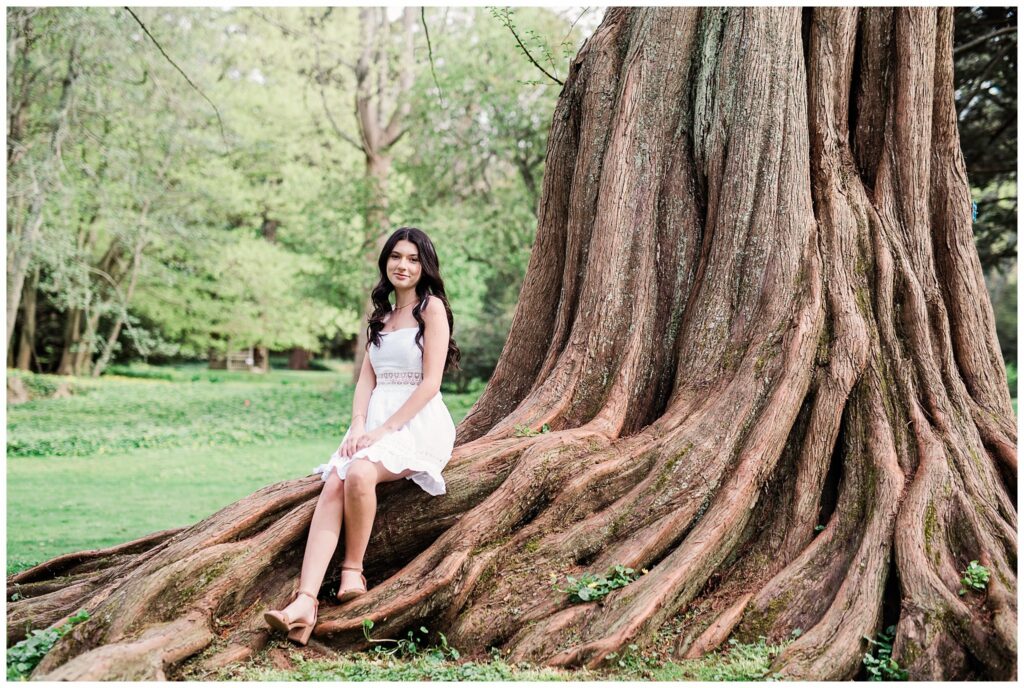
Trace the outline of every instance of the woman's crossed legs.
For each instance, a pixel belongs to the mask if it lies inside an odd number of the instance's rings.
[[[346,479],[340,479],[336,470],[332,468],[320,494],[310,525],[298,589],[319,590],[338,543],[343,521],[345,526],[345,553],[343,565],[361,568],[376,512],[376,484],[405,478],[413,473],[411,469],[395,474],[379,463],[360,458],[349,464]],[[313,612],[313,602],[308,596],[301,595],[284,610],[290,620],[311,620]],[[361,586],[360,574],[355,571],[342,571],[340,588]]]

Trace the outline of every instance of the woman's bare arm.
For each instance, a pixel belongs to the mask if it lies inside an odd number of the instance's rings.
[[[361,370],[354,394],[352,409],[352,419],[351,426],[357,429],[365,429],[366,417],[371,394],[376,385],[376,378],[368,352],[364,355]]]

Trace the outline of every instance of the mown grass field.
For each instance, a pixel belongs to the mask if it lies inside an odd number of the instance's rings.
[[[70,398],[37,400],[8,407],[7,442],[7,574],[63,553],[113,545],[162,529],[189,525],[266,485],[311,474],[313,468],[326,461],[340,441],[349,420],[354,387],[350,381],[350,364],[335,364],[327,372],[272,370],[266,375],[208,370],[199,364],[164,367],[133,366],[99,379],[33,376],[29,386],[54,388],[59,381],[69,381],[74,392]],[[479,386],[467,394],[441,393],[456,423],[463,418],[482,390]]]

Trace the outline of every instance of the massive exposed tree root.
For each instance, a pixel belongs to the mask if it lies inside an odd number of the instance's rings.
[[[505,350],[487,390],[460,426],[445,498],[428,499],[407,480],[383,485],[366,562],[370,591],[346,605],[323,603],[312,646],[337,650],[363,650],[362,621],[369,617],[385,638],[426,622],[467,653],[503,647],[513,658],[560,666],[596,666],[626,645],[661,646],[666,628],[679,630],[675,656],[698,657],[733,637],[782,639],[801,629],[772,667],[790,679],[855,678],[869,638],[889,624],[897,627],[894,656],[914,679],[1011,679],[1016,677],[1016,432],[993,322],[971,233],[968,191],[952,107],[951,9],[613,8],[574,61],[553,119],[536,244]],[[163,532],[112,549],[62,556],[9,579],[8,643],[85,607],[93,617],[58,642],[33,675],[49,679],[170,678],[243,660],[268,642],[261,611],[284,602],[295,584],[320,479],[309,477],[268,487],[189,528]],[[548,577],[604,570],[617,563],[649,572],[598,602],[571,604]],[[993,573],[985,592],[958,595],[961,573],[976,558]],[[524,436],[516,427],[546,425],[552,431]]]

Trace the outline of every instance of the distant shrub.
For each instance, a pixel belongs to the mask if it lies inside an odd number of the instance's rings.
[[[114,375],[133,378],[173,381],[177,378],[171,371],[154,368],[141,368],[136,366],[114,365],[110,365],[106,370],[104,374],[109,375]]]

